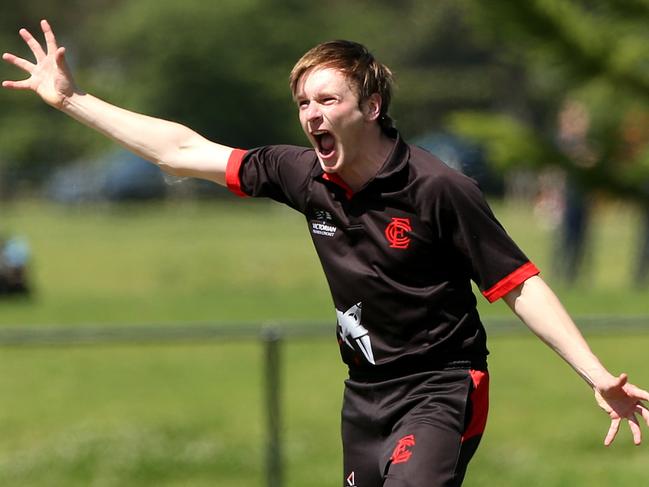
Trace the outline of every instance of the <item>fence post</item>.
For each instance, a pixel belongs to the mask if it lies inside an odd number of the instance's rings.
[[[264,345],[265,357],[264,363],[265,367],[265,399],[267,427],[266,474],[267,478],[266,487],[281,487],[283,479],[283,472],[281,440],[281,400],[280,381],[281,343],[282,339],[281,332],[278,328],[270,326],[262,330],[262,340]]]

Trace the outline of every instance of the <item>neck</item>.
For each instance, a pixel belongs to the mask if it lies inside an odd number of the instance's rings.
[[[351,189],[355,192],[359,190],[372,179],[374,178],[386,161],[394,146],[394,140],[388,137],[377,124],[371,129],[370,133],[359,142],[358,158],[351,163],[342,168],[339,175]]]

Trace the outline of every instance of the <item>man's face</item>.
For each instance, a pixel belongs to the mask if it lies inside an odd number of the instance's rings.
[[[358,95],[347,78],[341,71],[330,68],[313,68],[302,75],[298,83],[295,97],[298,105],[301,126],[315,150],[323,170],[328,173],[337,173],[354,162],[358,156],[367,124],[372,122],[371,117],[365,114],[359,105]]]

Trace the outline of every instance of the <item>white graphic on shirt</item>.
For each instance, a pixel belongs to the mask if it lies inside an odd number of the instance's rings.
[[[332,214],[328,211],[320,209],[319,210],[315,210],[314,214],[316,220],[327,221],[332,221],[333,219]]]
[[[348,485],[348,487],[356,487],[355,480],[355,474],[353,470],[349,476],[348,476],[346,480]]]
[[[361,325],[361,309],[362,305],[360,302],[343,312],[336,310],[338,322],[341,329],[340,332],[341,338],[350,348],[355,348],[349,340],[350,337],[354,341],[365,357],[371,364],[375,365],[371,343],[368,330]]]
[[[314,235],[317,235],[329,237],[334,237],[338,229],[333,223],[333,215],[328,211],[320,209],[314,211],[315,221],[311,221],[311,230]]]
[[[334,237],[338,227],[324,223],[318,222],[311,222],[312,232],[313,234],[318,235],[329,237]]]

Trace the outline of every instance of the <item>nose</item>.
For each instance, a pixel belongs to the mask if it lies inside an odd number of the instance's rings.
[[[310,102],[306,110],[306,121],[311,123],[319,121],[321,119],[322,115],[320,108],[316,102]]]

